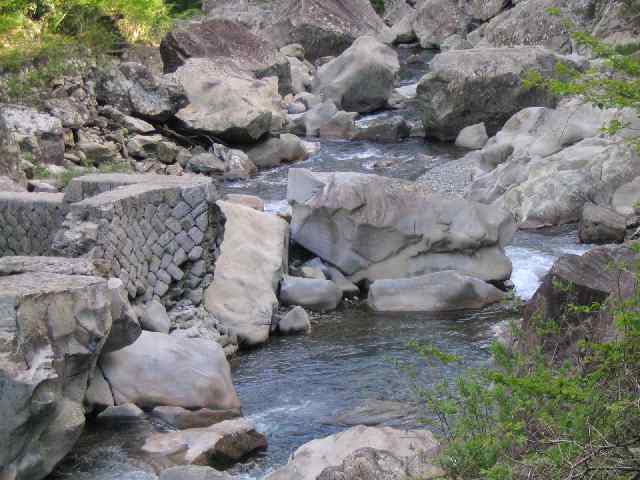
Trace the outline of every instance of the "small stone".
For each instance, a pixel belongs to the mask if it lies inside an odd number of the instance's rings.
[[[311,326],[307,312],[301,306],[297,306],[292,309],[279,321],[278,326],[279,331],[283,334],[288,334],[307,333],[311,330]]]

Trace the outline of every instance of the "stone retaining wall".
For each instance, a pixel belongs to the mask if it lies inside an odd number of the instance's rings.
[[[33,255],[49,255],[51,251],[51,246],[54,235],[62,223],[68,211],[68,205],[63,202],[63,194],[34,193],[18,192],[0,192],[0,256]]]
[[[115,175],[91,175],[74,179],[67,189],[65,200],[70,203],[70,213],[54,240],[54,252],[59,255],[73,257],[82,256],[103,260],[111,267],[111,274],[121,279],[126,287],[131,299],[147,301],[157,297],[168,309],[184,298],[196,305],[201,304],[204,289],[211,281],[221,235],[221,222],[218,208],[215,204],[218,196],[210,178],[201,177],[174,177],[155,175]]]

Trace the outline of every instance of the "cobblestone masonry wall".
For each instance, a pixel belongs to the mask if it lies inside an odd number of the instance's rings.
[[[16,192],[0,192],[0,256],[31,255],[51,255],[51,245],[55,234],[62,223],[68,210],[68,206],[63,202],[63,194],[55,194]]]
[[[54,251],[61,256],[83,256],[105,260],[111,267],[111,274],[121,279],[127,288],[131,299],[148,301],[156,297],[169,309],[182,299],[188,299],[196,306],[201,304],[204,290],[212,279],[215,260],[221,240],[221,216],[215,203],[218,195],[210,179],[203,177],[174,177],[150,175],[92,175],[73,179],[64,197],[70,204],[70,212],[54,240]]]

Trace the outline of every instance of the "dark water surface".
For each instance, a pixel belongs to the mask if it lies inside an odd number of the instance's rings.
[[[329,314],[313,316],[311,335],[296,337],[275,337],[264,347],[241,355],[232,360],[233,376],[245,413],[269,439],[268,451],[232,469],[251,478],[260,478],[275,467],[284,464],[293,450],[308,441],[334,433],[344,428],[331,423],[331,417],[371,399],[411,401],[406,381],[392,363],[392,359],[408,362],[416,359],[406,346],[412,340],[431,343],[443,350],[461,356],[462,362],[426,374],[425,383],[454,378],[467,368],[481,366],[489,360],[488,348],[495,336],[495,327],[510,316],[502,307],[445,315],[372,313],[360,304],[352,302]],[[320,143],[320,151],[307,160],[294,165],[318,171],[356,171],[414,180],[435,166],[441,166],[462,156],[463,152],[448,145],[440,145],[414,138],[398,144],[384,145],[371,143],[306,139]],[[118,427],[92,425],[72,453],[50,478],[81,480],[145,480],[153,478],[153,465],[138,452],[146,434],[157,427],[145,421]],[[577,244],[574,228],[568,227],[546,232],[518,232],[507,251],[514,264],[513,280],[518,294],[528,299],[538,286],[540,277],[548,270],[557,257],[565,253],[583,253],[587,248]],[[287,165],[258,174],[256,178],[243,182],[228,183],[225,188],[226,193],[251,193],[264,198],[270,210],[285,208]],[[405,86],[414,83],[425,73],[431,53],[421,51],[422,63],[408,65],[403,61],[417,51],[410,49],[399,49],[403,65],[401,84]],[[404,110],[378,115],[401,114],[410,119],[417,119],[415,110],[410,103]]]

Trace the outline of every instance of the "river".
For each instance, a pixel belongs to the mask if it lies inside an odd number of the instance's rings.
[[[255,421],[259,430],[268,436],[269,450],[230,470],[249,478],[260,478],[277,466],[284,464],[295,449],[307,441],[334,433],[347,427],[334,417],[371,400],[393,401],[401,408],[411,401],[407,382],[393,362],[409,363],[416,359],[406,346],[410,340],[433,344],[443,350],[460,356],[461,362],[424,372],[422,380],[427,385],[445,378],[453,379],[466,369],[484,365],[489,359],[489,347],[496,335],[496,326],[514,315],[502,306],[446,315],[373,313],[357,301],[345,302],[336,312],[312,316],[312,334],[296,337],[274,337],[265,347],[241,354],[232,360],[233,379],[243,405],[244,414]],[[449,145],[434,144],[421,138],[412,138],[398,144],[318,140],[319,151],[307,160],[294,165],[318,171],[356,171],[414,180],[426,175],[444,190],[453,190],[448,167],[465,153]],[[94,480],[146,480],[154,478],[153,467],[138,451],[145,436],[155,426],[146,421],[120,425],[90,425],[75,449],[49,479]],[[506,251],[514,265],[513,278],[517,295],[529,299],[555,259],[565,253],[584,253],[589,247],[578,244],[573,226],[544,231],[517,233]],[[268,210],[275,211],[286,207],[286,181],[289,165],[262,172],[249,181],[227,183],[224,187],[225,193],[246,193],[258,195],[266,201]],[[409,90],[426,71],[431,53],[400,48],[402,64],[401,85]],[[415,423],[415,414],[390,420],[391,424],[411,426]],[[393,112],[414,121],[418,116],[410,103],[405,109]],[[420,62],[408,64],[405,60],[417,52]]]

